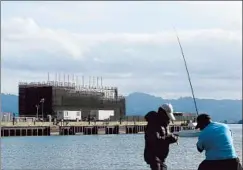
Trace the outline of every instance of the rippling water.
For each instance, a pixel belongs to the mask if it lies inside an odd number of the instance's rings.
[[[122,169],[126,170],[130,169],[135,170],[144,170],[149,169],[143,159],[144,139],[144,134],[137,134],[135,135],[117,135],[83,136],[61,136],[39,137],[16,137],[2,138],[1,143],[2,151],[1,156],[2,165],[3,169],[83,169],[90,170],[95,169],[97,170],[102,169],[111,170]],[[167,162],[169,169],[183,169],[187,170],[192,169],[197,169],[198,164],[204,159],[204,154],[198,153],[195,146],[197,138],[180,138],[179,145],[175,144],[171,145],[171,148]],[[242,159],[242,125],[230,125],[234,134],[234,144],[241,161]]]

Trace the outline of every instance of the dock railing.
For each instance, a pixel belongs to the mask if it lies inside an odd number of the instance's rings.
[[[121,125],[119,121],[101,122],[100,121],[94,122],[93,121],[89,123],[90,122],[84,121],[81,121],[77,122],[59,122],[56,124],[53,122],[13,122],[2,122],[1,125],[2,127],[17,126],[56,126],[54,125],[63,126],[113,126],[120,125],[118,126],[136,125],[147,125],[147,122],[143,121],[136,122],[132,121],[123,121],[122,120]],[[170,125],[177,125],[177,126],[182,124],[182,122],[178,122],[180,121],[176,122],[173,122],[175,123]]]

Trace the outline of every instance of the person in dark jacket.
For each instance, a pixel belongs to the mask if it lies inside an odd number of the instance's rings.
[[[145,132],[145,141],[144,158],[145,162],[150,165],[151,170],[167,170],[167,165],[166,167],[165,161],[169,153],[169,145],[178,141],[178,137],[170,133],[168,126],[170,122],[171,121],[175,120],[174,116],[173,115],[173,109],[171,105],[169,104],[163,104],[160,108],[159,106],[158,112],[152,111],[146,114],[145,118],[148,123]]]
[[[206,159],[199,165],[198,170],[242,170],[242,166],[235,150],[233,143],[232,133],[230,129],[226,124],[214,122],[212,121],[211,120],[210,116],[206,114],[202,114],[197,117],[197,124],[196,128],[198,128],[201,130],[200,134],[198,138],[197,146],[197,150],[201,153],[205,150],[205,153]]]

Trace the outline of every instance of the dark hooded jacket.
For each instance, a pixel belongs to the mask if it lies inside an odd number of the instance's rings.
[[[160,163],[164,162],[168,155],[169,151],[169,145],[173,143],[177,142],[177,137],[170,133],[169,131],[168,124],[166,123],[161,122],[161,115],[159,119],[158,117],[158,113],[154,111],[150,111],[145,115],[145,119],[148,123],[145,132],[145,142],[144,157],[145,161],[147,164]]]

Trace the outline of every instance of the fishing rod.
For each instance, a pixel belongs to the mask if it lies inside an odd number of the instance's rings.
[[[198,109],[194,93],[193,87],[192,85],[190,76],[189,71],[188,69],[186,60],[184,54],[182,46],[180,42],[180,40],[176,30],[175,27],[173,27],[176,34],[177,40],[180,47],[181,52],[184,62],[187,73],[188,78],[190,85],[191,90],[194,102],[194,105],[196,110],[197,116],[199,115],[198,110]]]

